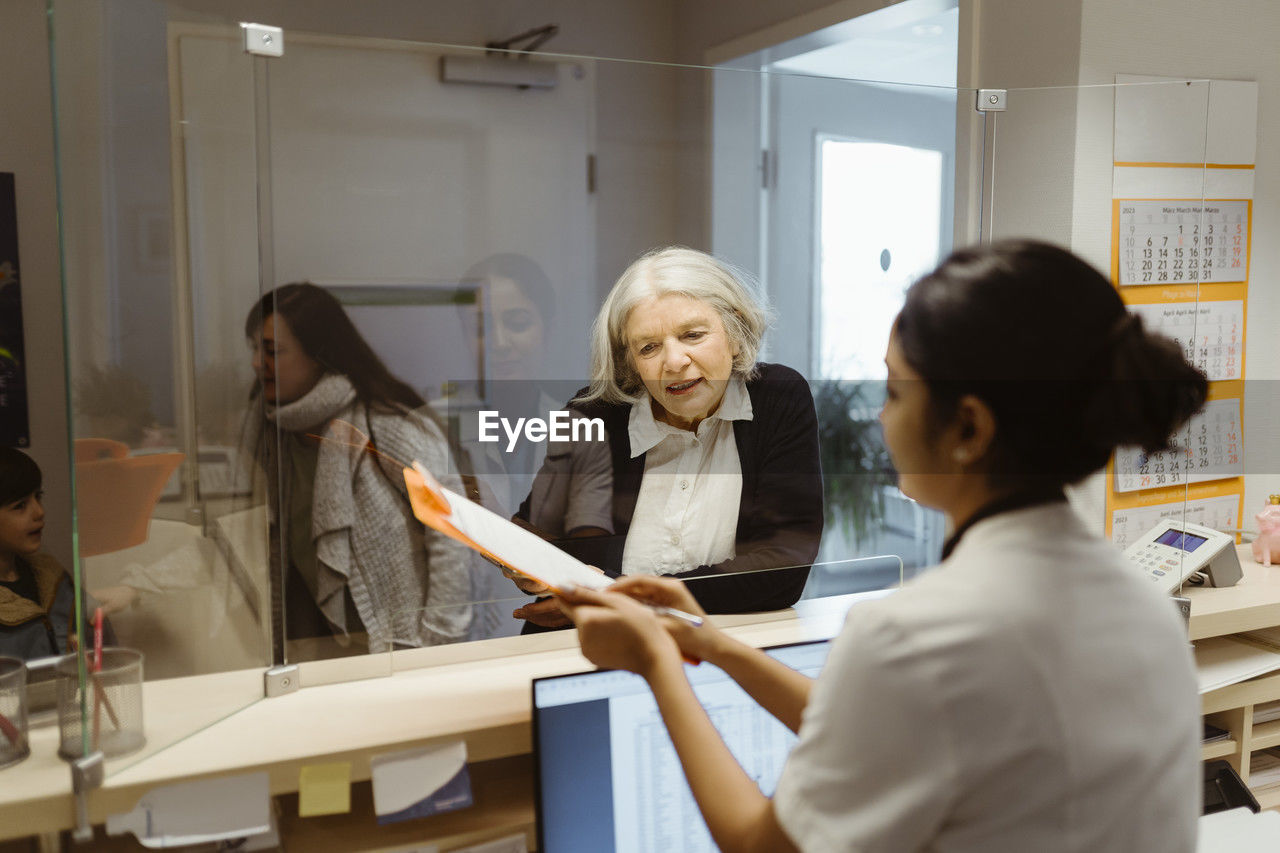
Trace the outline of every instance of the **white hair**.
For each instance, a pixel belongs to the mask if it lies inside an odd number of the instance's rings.
[[[732,375],[748,379],[754,375],[757,359],[770,318],[768,310],[745,282],[745,276],[707,253],[684,247],[675,246],[651,250],[632,263],[621,275],[606,298],[592,326],[590,341],[590,383],[588,391],[578,399],[583,402],[598,400],[609,403],[628,403],[639,398],[644,387],[631,361],[624,331],[631,311],[644,300],[672,294],[682,295],[702,302],[715,309],[723,324],[732,348],[737,350],[732,363]]]

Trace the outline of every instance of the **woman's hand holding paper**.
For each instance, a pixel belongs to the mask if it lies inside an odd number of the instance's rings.
[[[551,588],[545,584],[506,567],[502,565],[501,570],[505,577],[513,581],[518,588],[524,593],[532,595],[547,595]]]
[[[522,619],[544,628],[556,628],[567,627],[572,624],[572,620],[562,609],[555,598],[547,598],[531,602],[513,611],[513,618]]]

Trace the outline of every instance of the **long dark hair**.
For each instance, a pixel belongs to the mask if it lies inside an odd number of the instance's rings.
[[[1093,267],[1064,249],[1033,240],[1007,240],[957,251],[909,289],[895,328],[905,361],[924,378],[929,390],[934,428],[947,422],[961,396],[973,394],[991,408],[997,423],[988,472],[993,481],[1014,487],[1033,479],[1041,485],[1074,483],[1104,465],[1115,447],[1136,445],[1151,453],[1167,448],[1172,434],[1203,406],[1207,393],[1206,376],[1187,362],[1175,341],[1146,331],[1139,317],[1128,312],[1113,285]]]
[[[0,507],[23,499],[39,491],[42,485],[42,473],[36,462],[20,450],[8,447],[0,447]]]
[[[257,335],[268,315],[280,314],[306,354],[326,370],[341,374],[351,382],[359,400],[371,409],[395,412],[402,408],[419,409],[425,405],[423,398],[410,386],[391,373],[355,327],[336,297],[326,290],[309,282],[285,284],[263,295],[250,311],[245,322],[245,336],[251,338]],[[260,385],[255,384],[253,396],[260,394]]]

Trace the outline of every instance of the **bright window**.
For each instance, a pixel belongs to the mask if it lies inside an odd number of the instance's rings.
[[[940,261],[942,152],[896,145],[826,138],[820,140],[818,179],[820,204],[818,356],[821,378],[884,379],[885,371],[883,360],[892,321],[900,309],[906,288]]]

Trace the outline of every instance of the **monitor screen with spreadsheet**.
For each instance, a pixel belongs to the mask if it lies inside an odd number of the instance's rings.
[[[716,850],[698,810],[649,688],[639,676],[624,671],[603,671],[537,679],[533,683],[534,749],[537,775],[539,850],[594,851],[609,849],[626,853]],[[796,737],[748,696],[721,670],[707,663],[685,668],[693,689],[737,760],[768,796],[772,794]],[[765,651],[798,671],[816,677],[825,661],[830,642],[825,640],[774,647]]]

